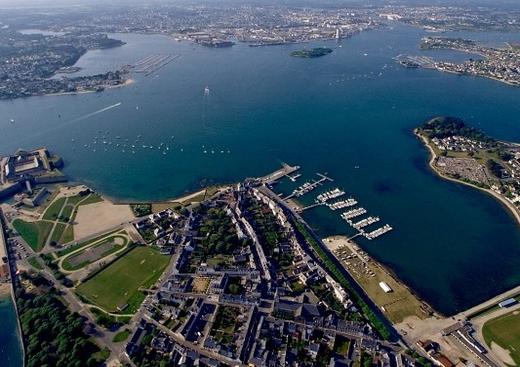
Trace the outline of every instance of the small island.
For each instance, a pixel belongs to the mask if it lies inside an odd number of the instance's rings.
[[[520,224],[520,145],[515,143],[496,140],[477,129],[466,125],[463,120],[452,117],[437,117],[428,121],[415,130],[415,134],[422,139],[432,154],[430,165],[433,170],[442,177],[480,189],[495,197],[508,207]]]
[[[320,48],[307,49],[294,51],[289,54],[293,57],[308,58],[315,58],[324,56],[333,52],[333,50],[329,48],[319,47]]]

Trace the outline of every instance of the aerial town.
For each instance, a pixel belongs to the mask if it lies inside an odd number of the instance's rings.
[[[491,192],[501,198],[512,211],[514,215],[520,215],[520,147],[515,144],[496,140],[475,129],[466,125],[461,119],[449,118],[435,118],[422,125],[416,132],[423,138],[430,148],[434,155],[432,163],[438,172],[449,177]]]
[[[374,116],[358,120],[357,109],[385,108],[376,114],[400,121],[409,100],[419,99],[421,104],[436,98],[391,95],[386,86],[399,87],[396,75],[425,78],[460,79],[434,70],[494,80],[464,79],[516,93],[520,84],[520,41],[498,41],[492,46],[464,38],[428,36],[451,31],[520,32],[520,11],[501,8],[387,4],[296,6],[262,3],[207,5],[189,1],[177,3],[111,4],[97,8],[69,5],[56,12],[38,8],[30,15],[24,7],[2,8],[0,15],[0,99],[6,111],[0,130],[13,139],[0,155],[0,321],[20,349],[21,366],[92,367],[240,366],[407,367],[511,367],[520,364],[520,290],[515,273],[501,272],[491,282],[502,294],[481,292],[445,302],[455,306],[445,313],[430,294],[458,295],[460,289],[448,281],[452,276],[473,282],[466,272],[455,273],[448,265],[482,272],[474,263],[479,251],[466,265],[461,257],[446,256],[452,234],[436,220],[425,221],[419,210],[402,210],[409,200],[392,164],[365,161],[367,149],[354,147],[357,132],[342,121],[355,109],[356,128],[365,128]],[[310,76],[302,85],[318,87],[326,103],[312,101],[316,94],[294,109],[302,113],[294,130],[314,128],[354,150],[338,152],[337,157],[353,156],[340,168],[350,181],[315,152],[320,171],[301,153],[301,167],[264,156],[282,154],[267,143],[258,145],[265,171],[218,177],[204,170],[189,186],[173,187],[176,165],[227,164],[242,152],[234,142],[250,143],[238,134],[244,120],[257,122],[252,106],[233,107],[238,123],[230,128],[232,143],[223,143],[211,113],[229,108],[221,90],[205,74],[197,84],[193,105],[173,96],[174,84],[163,78],[169,64],[188,60],[183,49],[204,56],[203,66],[211,59],[207,54],[243,55],[281,49],[279,56],[292,78]],[[488,222],[503,208],[520,224],[520,144],[492,137],[458,117],[430,117],[413,131],[408,124],[395,134],[411,145],[402,173],[415,174],[417,182],[442,183],[441,199],[461,188],[491,196],[482,209],[470,200],[469,211],[483,210]],[[121,152],[138,159],[156,170],[139,184],[133,181],[138,172],[116,179],[143,190],[143,195],[124,194],[120,182],[112,192],[97,181],[67,170],[68,160],[58,155],[63,147],[83,150],[71,159],[83,164],[95,154],[116,157]],[[112,57],[108,68],[90,75],[78,60],[88,54],[132,49],[131,38],[160,38],[167,46],[151,50],[138,43],[139,52],[125,59]],[[321,105],[332,106],[338,96],[342,109],[330,130],[321,128]],[[40,101],[31,117],[43,110],[36,143],[25,118],[27,100]],[[431,242],[404,218],[400,211],[430,225]],[[389,40],[365,42],[354,52],[345,45],[350,41],[377,38],[396,29]],[[418,48],[422,56],[396,55],[397,44],[413,32],[403,53]],[[462,52],[467,61],[438,61],[429,55]],[[277,114],[259,102],[260,108],[284,139]],[[116,89],[134,83],[163,84],[164,89]],[[257,91],[245,84],[242,74],[232,70],[252,102]],[[373,103],[376,82],[390,76],[377,103]],[[176,125],[189,126],[201,140],[192,143]],[[385,135],[375,136],[371,130],[367,144],[389,144]],[[451,111],[447,100],[428,106],[430,111]],[[158,189],[158,178],[169,180],[160,196],[146,191]],[[331,156],[337,152],[325,138],[325,148],[318,153]],[[434,190],[420,186],[417,192],[431,201]],[[446,273],[424,274],[426,264],[435,270],[446,265]],[[348,74],[373,63],[381,63],[378,69]],[[504,246],[506,241],[483,241],[486,248]],[[408,257],[413,269],[409,273],[397,260]],[[460,246],[457,223],[446,220]],[[164,112],[151,103],[167,96]],[[320,117],[305,127],[301,121],[314,113]],[[361,84],[368,92],[360,98],[354,94]],[[414,246],[430,256],[421,262]],[[467,121],[477,120],[478,111],[467,114]],[[402,255],[396,252],[397,242],[404,243]],[[479,237],[476,224],[468,236]],[[500,220],[495,228],[506,228],[506,220]],[[4,351],[4,334],[0,333],[0,350]],[[327,224],[313,223],[314,214]],[[190,72],[201,72],[194,61]],[[183,68],[182,82],[191,76]],[[297,144],[298,155],[307,142]],[[359,187],[368,181],[366,193]],[[130,130],[136,139],[123,135]]]
[[[67,17],[39,18],[34,20],[34,27],[49,30],[50,34],[35,34],[19,33],[31,25],[31,20],[17,10],[4,14],[8,17],[2,20],[13,25],[0,28],[0,40],[5,47],[0,50],[0,99],[11,99],[39,95],[100,91],[130,82],[127,65],[121,65],[119,69],[95,75],[73,76],[79,69],[74,65],[79,58],[89,50],[122,46],[123,41],[108,38],[107,33],[136,33],[165,34],[179,41],[184,40],[208,47],[231,47],[237,42],[243,42],[252,47],[348,38],[359,33],[390,24],[397,21],[431,30],[464,30],[495,29],[501,27],[517,28],[520,23],[509,21],[516,14],[496,11],[494,18],[489,18],[489,11],[477,10],[468,13],[456,8],[434,7],[403,7],[395,6],[330,9],[275,6],[244,6],[237,8],[198,6],[163,6],[140,9],[125,8],[112,12],[95,13],[94,17],[85,17],[80,14],[72,20]],[[466,42],[458,42],[428,37],[423,43],[424,48],[450,48],[483,55],[484,60],[472,60],[462,64],[439,62],[431,66],[437,69],[452,72],[491,77],[517,86],[520,82],[517,49],[504,50],[484,47]]]
[[[50,185],[39,200],[30,201],[29,186],[18,191],[12,204],[2,203],[1,212],[4,225],[2,279],[14,283],[22,319],[34,323],[29,300],[56,304],[65,317],[71,312],[88,327],[68,335],[71,344],[84,340],[91,352],[89,365],[95,366],[104,361],[119,361],[128,366],[194,365],[263,366],[395,366],[474,366],[463,361],[485,362],[486,366],[497,366],[479,341],[469,320],[456,324],[438,314],[350,239],[343,237],[319,239],[298,213],[323,205],[334,211],[347,210],[340,216],[347,218],[357,203],[355,198],[337,200],[346,193],[338,188],[321,192],[310,207],[299,207],[294,199],[311,194],[333,180],[319,173],[320,179],[305,183],[285,197],[272,189],[279,180],[297,181],[299,167],[284,166],[271,174],[232,185],[212,188],[165,203],[114,204],[85,186]],[[23,178],[30,183],[29,174],[20,171],[49,155],[44,148],[31,152],[20,151],[1,162],[18,162],[16,178],[7,168],[6,179]],[[361,220],[344,219],[369,240],[384,235],[385,230],[363,230],[378,223],[379,217],[370,216]],[[466,149],[488,143],[456,139],[446,140],[450,150]],[[30,363],[53,363],[52,356],[41,356],[30,343],[27,352]],[[419,327],[406,331],[411,325],[408,320],[419,323],[435,323],[436,329],[430,333]],[[38,332],[23,320],[22,327],[28,338],[40,338]],[[46,173],[39,170],[33,166],[33,175]],[[84,358],[79,354],[69,358]]]
[[[100,91],[107,87],[120,85],[125,81],[122,70],[97,75],[65,78],[58,75],[68,74],[79,70],[71,68],[81,56],[89,50],[103,48],[117,47],[123,45],[121,41],[108,38],[106,34],[88,33],[89,34],[74,33],[55,35],[25,34],[4,28],[0,32],[0,41],[3,45],[0,55],[0,99],[9,99],[47,94],[68,93],[87,91]]]
[[[471,40],[436,37],[427,37],[422,39],[421,48],[425,50],[438,49],[447,49],[459,51],[478,56],[462,63],[444,62],[433,62],[429,67],[442,71],[491,78],[511,85],[520,86],[520,54],[519,49],[511,45],[503,48],[496,48],[483,46]]]

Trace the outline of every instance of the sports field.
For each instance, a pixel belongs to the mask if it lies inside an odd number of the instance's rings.
[[[119,235],[114,235],[106,238],[98,243],[83,250],[77,252],[64,259],[62,266],[64,270],[73,271],[84,267],[111,254],[122,249],[129,243],[127,237]]]
[[[486,343],[490,347],[492,342],[497,344],[507,353],[508,351],[510,356],[514,361],[515,363],[510,365],[520,365],[520,311],[515,311],[491,320],[490,320],[484,324],[482,332]]]
[[[168,264],[170,257],[161,254],[156,250],[149,247],[137,247],[124,255],[113,263],[77,288],[77,293],[92,303],[104,309],[109,312],[118,312],[118,306],[129,305],[121,312],[126,314],[135,312],[139,307],[144,298],[144,294],[138,290],[140,287],[147,288],[153,285],[158,279]]]

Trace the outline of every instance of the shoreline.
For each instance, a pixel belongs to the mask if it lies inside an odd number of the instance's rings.
[[[52,93],[30,96],[27,97],[35,97],[39,96],[44,97],[53,97],[57,96],[76,95],[80,95],[92,93],[96,93],[99,91],[95,90],[81,90],[83,91],[68,92],[64,92]],[[104,87],[103,91],[106,90],[120,88],[128,86],[133,84],[136,82],[135,79],[129,78],[122,83],[117,85],[112,85]]]
[[[0,302],[5,298],[9,298],[11,293],[11,289],[9,283],[0,283]]]
[[[422,298],[406,283],[388,266],[377,259],[365,249],[352,239],[343,235],[333,235],[322,239],[331,252],[343,246],[347,243],[351,246],[365,252],[371,262],[383,272],[383,273],[408,292],[410,296],[414,298],[419,304],[424,306],[432,313],[429,315],[424,313],[423,318],[425,319],[430,317],[441,318],[445,318],[446,316],[433,307],[433,306]],[[375,304],[377,304],[360,282],[353,275],[353,278]],[[393,325],[397,325],[405,321],[409,317],[420,317],[416,315],[408,315],[403,320],[396,322],[391,321]],[[350,270],[344,266],[346,270],[350,273]],[[384,314],[388,317],[385,312]]]
[[[434,70],[440,72],[452,74],[460,76],[469,76],[479,78],[483,78],[495,81],[514,87],[520,87],[520,84],[506,80],[491,76],[476,74],[472,74],[455,71],[452,70],[442,69],[432,66],[423,66],[424,69]]]
[[[419,133],[414,128],[414,134],[420,139],[430,152],[429,167],[440,177],[444,179],[471,187],[477,189],[490,195],[496,199],[504,206],[505,206],[512,215],[516,221],[520,227],[520,211],[510,202],[499,194],[492,190],[483,188],[470,183],[453,178],[442,173],[435,167],[434,163],[438,156],[430,145],[428,141],[424,136]]]

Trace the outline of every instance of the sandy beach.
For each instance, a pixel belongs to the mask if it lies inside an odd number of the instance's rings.
[[[430,145],[425,137],[421,135],[414,131],[414,134],[420,138],[423,142],[430,152],[430,157],[429,166],[436,174],[444,179],[468,186],[469,186],[482,191],[492,196],[498,200],[507,207],[520,226],[520,211],[510,202],[502,196],[492,190],[479,187],[470,183],[459,180],[445,175],[438,170],[435,166],[435,161],[438,157],[434,150]]]

